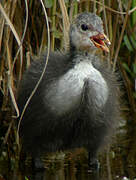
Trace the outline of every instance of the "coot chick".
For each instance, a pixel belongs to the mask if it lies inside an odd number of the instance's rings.
[[[25,112],[20,125],[19,134],[22,141],[23,149],[33,157],[35,161],[35,166],[40,169],[42,166],[38,158],[45,152],[55,152],[57,151],[83,147],[87,149],[89,153],[89,161],[90,165],[96,165],[96,157],[97,153],[113,129],[117,121],[116,121],[119,114],[118,109],[118,94],[116,76],[111,71],[106,62],[104,62],[98,50],[102,50],[108,52],[110,43],[103,30],[103,24],[100,17],[92,13],[83,13],[78,16],[71,25],[69,34],[70,40],[70,50],[65,54],[57,52],[50,52],[49,61],[47,67],[46,72],[36,92],[32,98]],[[46,52],[37,61],[33,61],[30,67],[25,73],[19,89],[18,100],[18,104],[20,112],[21,113],[26,102],[40,77],[46,60]]]

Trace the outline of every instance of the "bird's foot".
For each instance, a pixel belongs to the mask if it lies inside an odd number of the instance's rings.
[[[42,158],[36,157],[38,158],[33,158],[32,161],[32,165],[35,171],[36,170],[38,171],[45,170],[44,164],[42,160],[40,159]]]
[[[94,160],[89,160],[88,164],[89,170],[94,171],[98,171],[100,167],[100,164],[98,160],[96,159],[92,159]]]

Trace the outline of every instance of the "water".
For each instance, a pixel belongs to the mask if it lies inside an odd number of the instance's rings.
[[[99,171],[92,171],[88,169],[87,160],[87,153],[85,150],[81,149],[71,152],[67,152],[66,154],[62,153],[52,154],[47,156],[44,160],[46,169],[40,172],[36,171],[33,171],[30,165],[30,159],[27,160],[25,168],[20,170],[19,169],[16,162],[14,159],[9,162],[7,161],[0,161],[0,180],[136,180],[136,158],[135,133],[134,136],[127,133],[123,130],[117,136],[113,141],[114,142],[109,149],[108,145],[105,150],[99,155],[100,167]]]

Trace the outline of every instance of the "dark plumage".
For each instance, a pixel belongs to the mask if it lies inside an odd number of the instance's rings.
[[[70,28],[70,50],[67,54],[57,53],[50,53],[49,61],[47,67],[46,72],[36,92],[32,98],[25,112],[22,120],[20,126],[19,134],[25,151],[31,154],[34,158],[38,157],[45,152],[52,152],[80,147],[85,147],[90,153],[90,162],[95,160],[97,152],[104,143],[106,138],[115,126],[118,115],[118,98],[116,77],[107,66],[107,62],[102,61],[97,50],[99,48],[108,52],[108,46],[110,43],[106,36],[104,35],[102,22],[100,18],[94,14],[90,13],[84,13],[77,16]],[[18,96],[18,105],[21,113],[26,102],[39,79],[43,70],[46,58],[46,54],[43,54],[37,61],[33,61],[30,67],[26,72],[21,83]],[[40,166],[36,161],[36,166]]]

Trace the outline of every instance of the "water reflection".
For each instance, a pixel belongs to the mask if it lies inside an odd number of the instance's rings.
[[[70,159],[60,160],[53,160],[53,163],[51,159],[47,160],[46,158],[46,169],[43,171],[34,171],[31,167],[29,163],[24,167],[25,169],[16,170],[10,174],[9,172],[2,177],[5,177],[1,180],[107,180],[109,179],[105,178],[107,176],[105,172],[104,174],[102,169],[101,167],[98,171],[96,171],[88,169],[87,160],[86,158],[84,162],[79,161],[81,160],[75,162],[75,159],[69,160]]]
[[[47,170],[39,172],[33,172],[30,174],[26,174],[26,177],[30,180],[107,180],[103,178],[102,177],[99,172],[89,172],[89,171],[84,169],[80,169],[74,168],[72,170],[72,167],[64,167],[60,169],[54,172],[53,172],[49,170]]]
[[[128,144],[128,138],[127,137],[121,134],[117,136],[117,140],[115,144],[110,147],[110,151],[108,153],[106,150],[103,154],[102,152],[99,158],[101,166],[99,171],[97,172],[88,170],[87,159],[87,155],[85,151],[79,150],[76,152],[68,153],[65,157],[64,154],[59,154],[58,159],[54,158],[48,158],[44,160],[46,167],[45,171],[38,172],[32,170],[30,161],[26,162],[26,164],[25,169],[18,169],[16,165],[10,162],[11,163],[5,161],[2,163],[0,159],[0,180],[136,180],[136,157],[134,152],[136,152],[136,148],[131,148]],[[130,155],[130,148],[132,153]],[[131,138],[132,140],[132,135]]]
[[[103,154],[100,158],[101,163],[101,167],[99,171],[91,171],[89,170],[87,165],[87,161],[82,162],[79,160],[80,161],[68,160],[53,160],[55,161],[50,160],[45,164],[49,164],[48,165],[44,171],[33,171],[30,166],[30,165],[25,166],[25,169],[18,170],[17,168],[10,170],[4,165],[2,169],[0,166],[0,180],[125,180],[123,179],[130,180],[135,180],[136,176],[136,169],[133,165],[133,167],[125,168],[128,166],[125,164],[123,164],[123,159],[121,158],[125,155],[120,153],[118,155],[117,151],[121,151],[121,150],[120,146],[118,146],[115,151],[116,155],[115,154],[113,159],[110,154]]]

